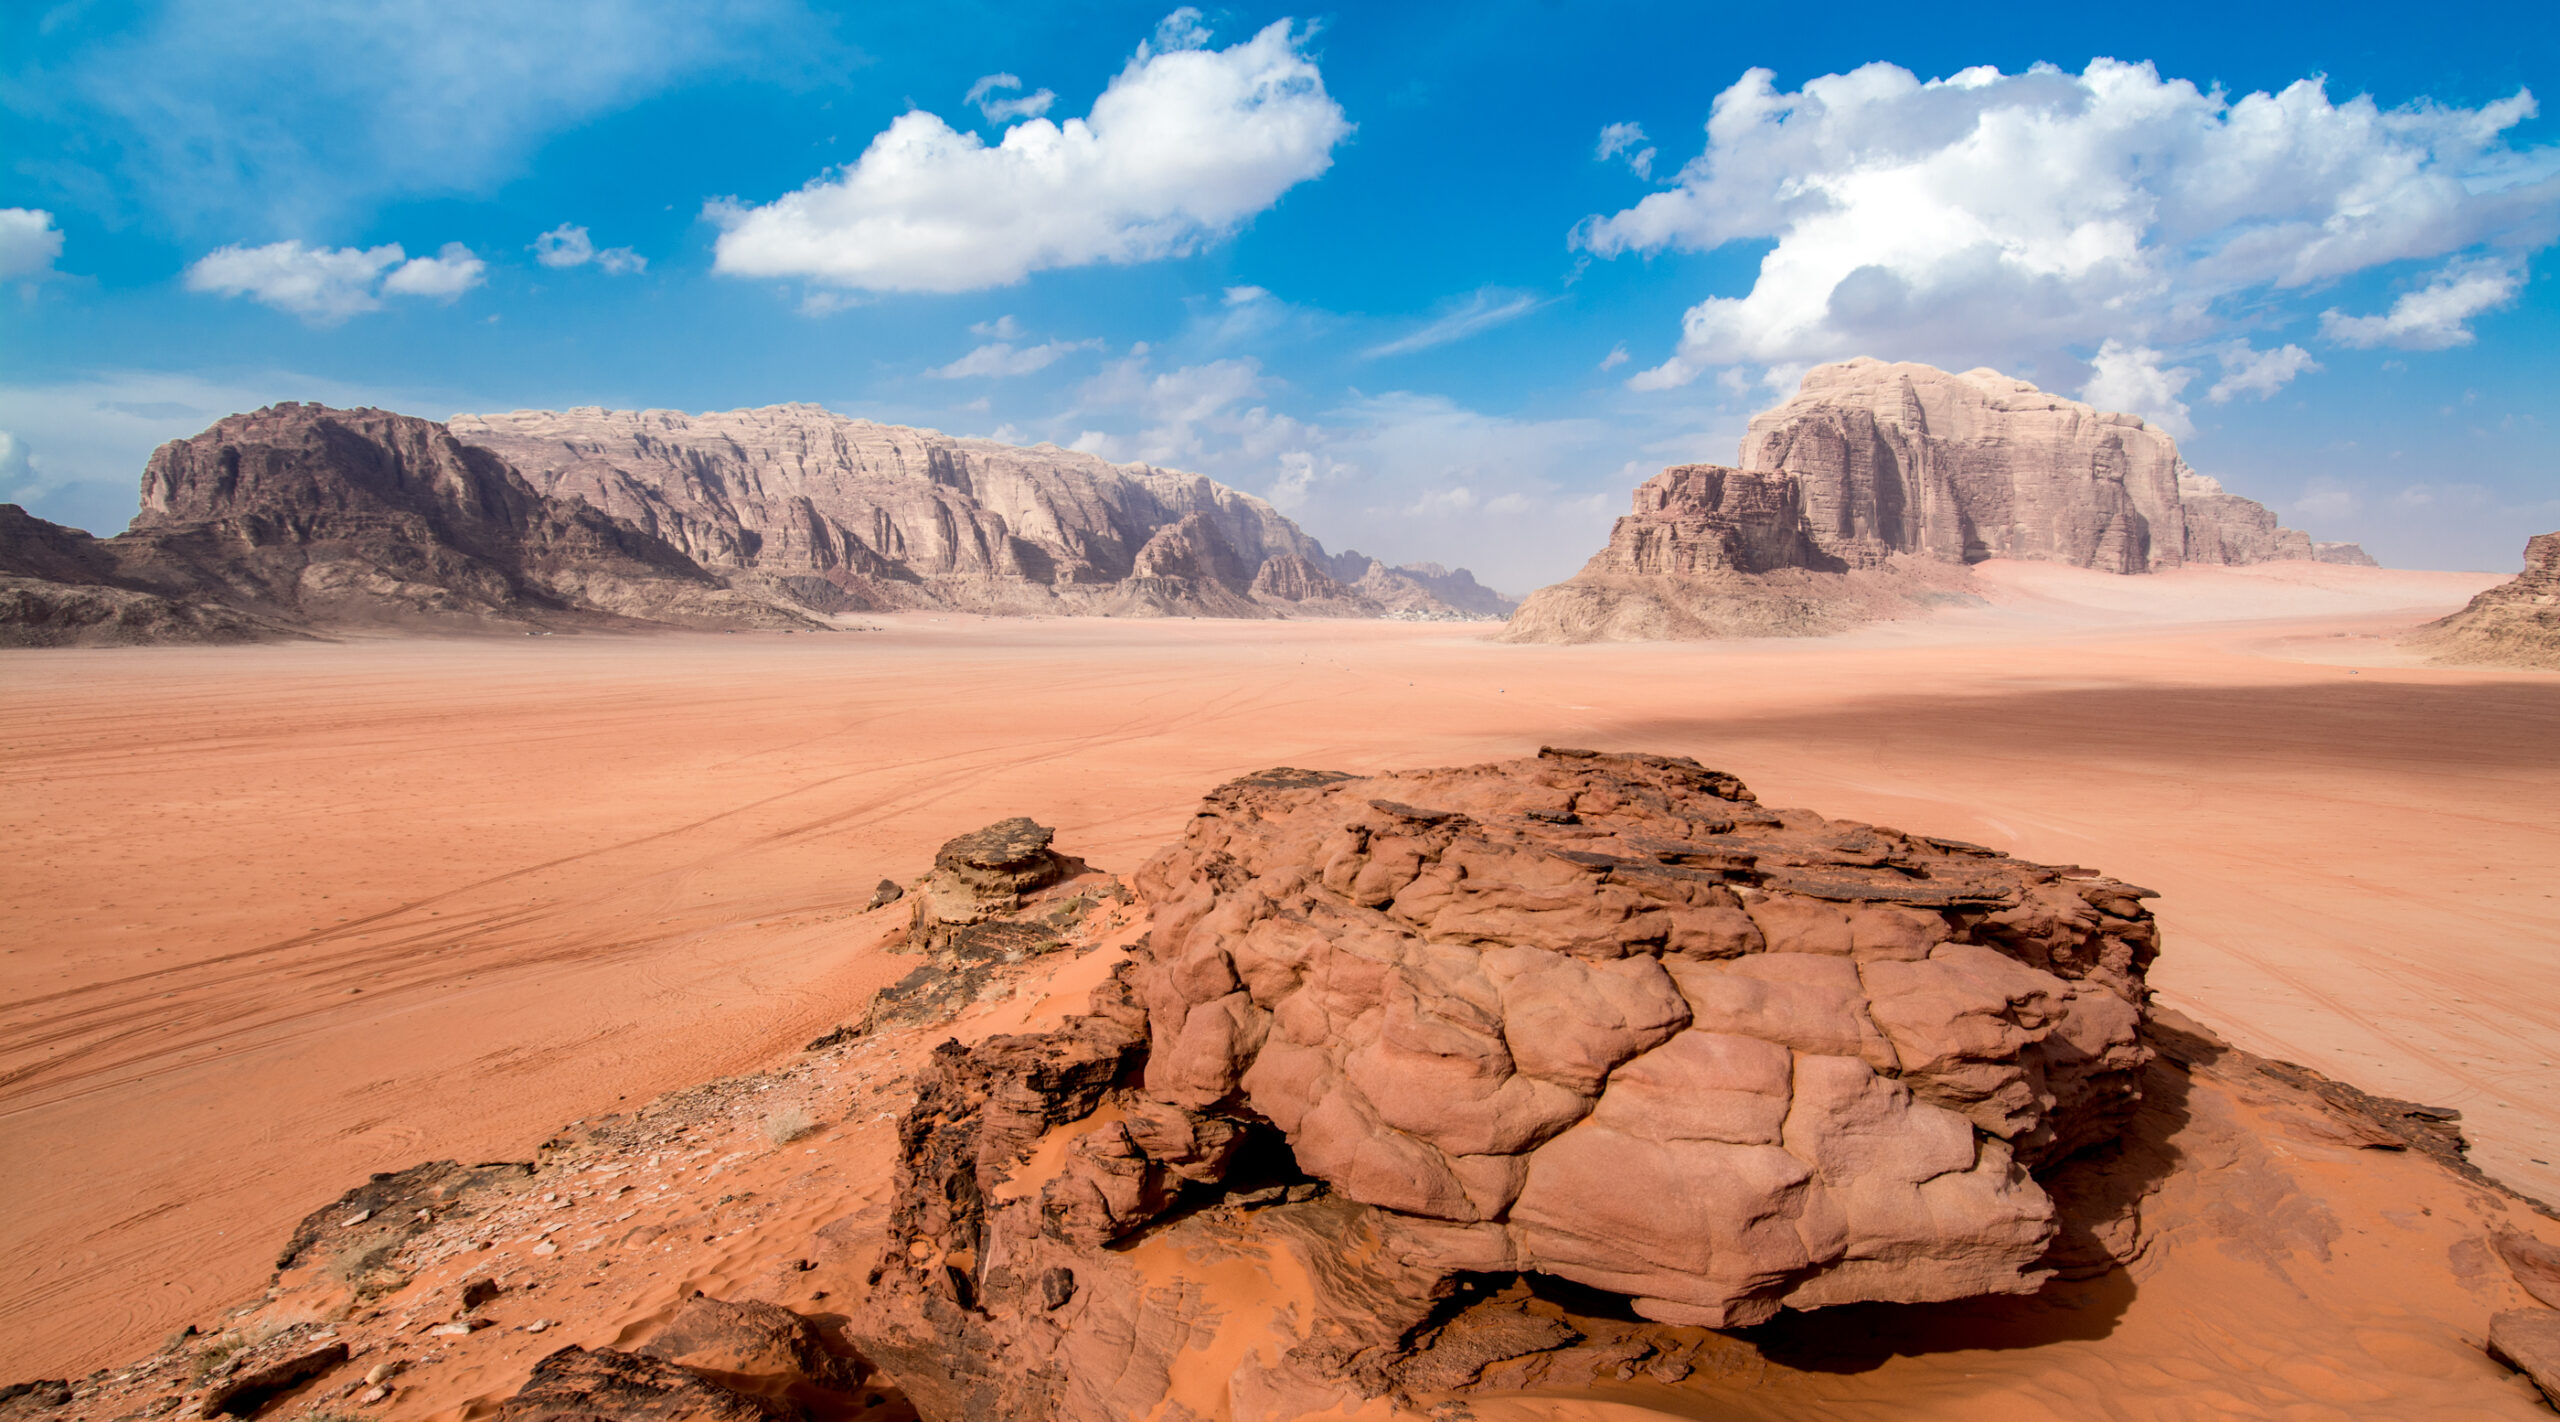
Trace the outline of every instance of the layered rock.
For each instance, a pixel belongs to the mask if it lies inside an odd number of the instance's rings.
[[[1571,580],[1537,590],[1513,615],[1501,638],[1516,642],[1691,640],[1741,636],[1819,636],[1971,596],[1960,568],[1909,555],[1885,555],[1855,566],[1824,551],[1808,534],[1802,514],[1802,486],[1796,475],[1687,464],[1667,470],[1636,488],[1633,512],[1615,521],[1608,544]]]
[[[102,541],[21,516],[8,522],[9,570],[52,584],[45,616],[23,606],[7,622],[14,640],[164,640],[172,637],[273,635],[279,631],[520,626],[804,627],[811,619],[735,592],[668,544],[575,500],[554,499],[534,489],[499,457],[461,444],[435,422],[373,409],[345,410],[289,403],[223,420],[202,434],[160,447],[143,475],[140,511],[127,533]],[[62,638],[66,613],[114,601],[117,593],[142,596]]]
[[[2560,531],[2534,536],[2525,545],[2525,568],[2515,579],[2475,595],[2463,610],[2420,628],[2403,639],[2409,646],[2430,653],[2430,661],[2451,665],[2481,665],[2560,669]]]
[[[1317,1281],[1277,1360],[1238,1384],[1310,1411],[1336,1386],[1376,1392],[1458,1277],[1538,1272],[1625,1296],[1644,1318],[1722,1328],[1761,1322],[1783,1309],[2033,1292],[2055,1269],[2056,1207],[2039,1177],[2120,1131],[2139,1103],[2141,1002],[2156,935],[2139,890],[2084,870],[2032,866],[1970,845],[1762,807],[1738,781],[1683,759],[1550,750],[1531,760],[1369,778],[1282,769],[1227,784],[1137,879],[1154,917],[1136,958],[1059,1032],[946,1045],[918,1083],[878,1285],[853,1324],[860,1343],[926,1416],[1119,1416],[1104,1389],[1139,1371],[1178,1298],[1133,1250],[1178,1205],[1221,1197],[1258,1206],[1248,1227],[1183,1223],[1179,1246],[1259,1259],[1271,1278]]]
[[[1191,474],[1109,461],[1047,444],[1027,448],[844,417],[810,404],[699,414],[590,408],[454,417],[458,437],[502,455],[553,495],[575,494],[664,538],[709,568],[767,579],[815,578],[860,607],[943,606],[983,611],[1109,612],[1118,615],[1377,615],[1401,605],[1366,588],[1330,588],[1303,576],[1315,568],[1340,585],[1358,583],[1366,569],[1345,576],[1316,542],[1265,501]],[[1436,570],[1413,570],[1393,592],[1441,611],[1460,611],[1424,587]]]
[[[1573,580],[1534,592],[1512,619],[1509,641],[1581,641],[1822,634],[1968,597],[1966,580],[1943,573],[1992,558],[2047,560],[2129,575],[2193,564],[2232,565],[2291,559],[2372,565],[2357,544],[2315,543],[2265,509],[2186,467],[2171,436],[2133,415],[2106,413],[1983,368],[1957,375],[1926,366],[1861,358],[1809,370],[1797,395],[1750,421],[1737,468],[1698,464],[1671,468],[1637,488],[1632,513],[1615,524],[1609,543]]]

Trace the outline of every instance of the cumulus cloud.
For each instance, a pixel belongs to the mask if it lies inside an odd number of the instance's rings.
[[[135,9],[131,22],[100,26],[97,40],[70,44],[22,114],[82,137],[84,170],[37,173],[64,186],[97,181],[85,154],[97,151],[126,201],[184,225],[264,223],[304,229],[402,193],[484,193],[519,173],[546,137],[689,80],[716,73],[814,74],[841,62],[843,50],[798,0],[544,0],[269,0],[246,6],[223,0],[167,0]]]
[[[2406,349],[2444,349],[2471,343],[2475,338],[2467,323],[2471,318],[2510,302],[2521,285],[2521,272],[2496,259],[2451,262],[2420,290],[2401,295],[2383,315],[2352,317],[2333,309],[2321,314],[2321,333],[2327,339],[2358,348],[2388,345]]]
[[[2102,410],[2134,413],[2182,440],[2194,433],[2188,406],[2177,398],[2198,372],[2184,367],[2162,368],[2162,352],[2109,339],[2092,359],[2093,375],[2081,391],[2081,398]]]
[[[26,280],[49,276],[63,248],[64,236],[49,210],[0,207],[0,280]]]
[[[398,243],[365,249],[310,247],[293,240],[256,247],[224,246],[191,264],[184,279],[187,289],[230,297],[246,296],[298,316],[314,326],[330,326],[381,307],[380,294],[424,297],[449,301],[482,282],[486,265],[459,242],[446,244],[438,256],[410,259]]]
[[[537,237],[531,247],[542,266],[558,269],[574,268],[592,262],[608,273],[616,275],[640,272],[646,269],[646,259],[629,247],[619,247],[599,250],[594,246],[587,227],[564,224]]]
[[[1045,88],[1030,94],[1012,98],[995,98],[997,91],[1020,91],[1023,81],[1008,72],[983,76],[974,82],[964,98],[964,102],[978,107],[988,122],[1000,124],[1016,119],[1035,118],[1045,115],[1056,99],[1054,92]]]
[[[1363,357],[1371,359],[1406,354],[1463,340],[1526,314],[1544,303],[1530,294],[1487,287],[1471,294],[1466,300],[1434,320],[1401,337],[1364,350]]]
[[[1002,340],[981,345],[951,363],[927,370],[926,375],[936,378],[1001,377],[1026,375],[1048,367],[1064,356],[1082,350],[1100,349],[1103,343],[1099,339],[1077,342],[1053,341],[1020,348]]]
[[[2250,394],[2266,400],[2300,374],[2319,371],[2323,368],[2302,346],[2288,344],[2266,351],[2255,350],[2245,338],[2224,343],[2217,351],[2224,375],[2208,391],[2206,399],[2215,404],[2226,403],[2238,395]]]
[[[1639,123],[1625,122],[1606,125],[1601,131],[1595,148],[1594,161],[1606,162],[1623,154],[1630,170],[1640,177],[1649,178],[1657,150],[1647,144],[1647,136]]]
[[[1779,91],[1769,70],[1753,69],[1713,101],[1705,146],[1668,187],[1617,213],[1585,219],[1570,241],[1595,255],[1710,250],[1735,241],[1774,240],[1747,295],[1710,297],[1687,309],[1673,357],[1629,382],[1639,388],[1671,388],[1719,366],[1830,360],[1859,353],[2017,367],[2114,340],[2173,348],[2227,335],[2226,306],[2243,296],[2262,302],[2385,263],[2435,259],[2487,245],[2520,252],[2550,242],[2560,225],[2560,148],[2515,149],[2503,135],[2536,111],[2528,92],[2473,108],[2423,102],[2385,111],[2364,97],[2334,103],[2317,79],[2235,99],[2139,65],[2099,59],[2077,76],[2043,65],[2012,76],[1984,66],[1928,82],[1881,62]],[[2431,330],[2421,308],[2403,325],[2412,336]]]
[[[705,213],[720,225],[714,270],[736,276],[800,278],[858,289],[953,292],[1011,284],[1043,269],[1152,260],[1191,253],[1272,206],[1287,189],[1322,174],[1351,128],[1303,47],[1307,35],[1285,19],[1224,50],[1206,48],[1196,12],[1180,11],[1139,48],[1083,119],[1030,118],[1007,129],[993,146],[920,110],[893,120],[855,162],[765,206],[713,203]]]

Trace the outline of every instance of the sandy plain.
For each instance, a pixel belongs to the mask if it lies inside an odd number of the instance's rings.
[[[0,817],[13,847],[0,916],[0,1377],[73,1374],[132,1356],[260,1286],[291,1223],[366,1174],[432,1158],[520,1158],[561,1123],[787,1057],[903,969],[851,921],[880,877],[912,878],[944,838],[1016,812],[1059,826],[1061,847],[1124,871],[1176,834],[1202,789],[1275,763],[1358,770],[1491,759],[1557,743],[1683,752],[1739,774],[1765,799],[2098,867],[2161,891],[2160,995],[2252,1050],[2305,1062],[2374,1091],[2461,1108],[2482,1166],[2528,1194],[2560,1196],[2560,675],[2421,668],[2387,640],[2496,578],[2299,566],[2120,579],[2037,565],[1989,565],[1994,605],[1825,641],[1555,648],[1495,646],[1474,626],[875,618],[832,636],[522,639],[18,654],[0,663]]]

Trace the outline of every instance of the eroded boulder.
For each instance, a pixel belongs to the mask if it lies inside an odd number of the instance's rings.
[[[1164,1398],[1176,1361],[1219,1329],[1278,1330],[1276,1357],[1227,1379],[1236,1417],[1289,1416],[1394,1387],[1466,1279],[1535,1272],[1626,1296],[1636,1313],[1668,1325],[1748,1326],[1789,1308],[2031,1292],[2053,1273],[2057,1207],[2036,1174],[2118,1134],[2138,1104],[2144,974],[2158,942],[2140,890],[2085,870],[2032,865],[1977,846],[1762,806],[1740,781],[1681,758],[1552,750],[1515,762],[1363,778],[1299,770],[1265,771],[1213,790],[1184,836],[1137,875],[1152,931],[1079,1017],[1057,1032],[944,1046],[920,1079],[879,1278],[853,1330],[926,1416],[1119,1416]],[[1269,1319],[1223,1320],[1184,1279],[1205,1260],[1268,1280]]]

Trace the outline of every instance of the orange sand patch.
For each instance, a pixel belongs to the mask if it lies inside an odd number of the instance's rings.
[[[2486,1169],[2533,1194],[2560,1192],[2560,934],[2560,676],[2415,668],[2380,640],[2498,579],[2355,569],[2203,570],[2160,582],[1991,567],[1995,605],[1821,642],[1510,648],[1470,626],[890,618],[835,636],[538,639],[15,654],[0,663],[0,820],[16,849],[0,907],[0,1377],[64,1374],[127,1358],[259,1287],[294,1220],[367,1174],[431,1158],[520,1158],[558,1125],[789,1055],[911,964],[875,950],[880,919],[855,920],[879,877],[912,878],[943,839],[1013,813],[1059,825],[1061,847],[1122,870],[1177,834],[1201,789],[1274,763],[1360,770],[1493,759],[1554,742],[1686,752],[1743,776],[1765,799],[2095,866],[2162,891],[2161,994],[2255,1050],[2303,1061],[2379,1092],[2460,1107]]]

